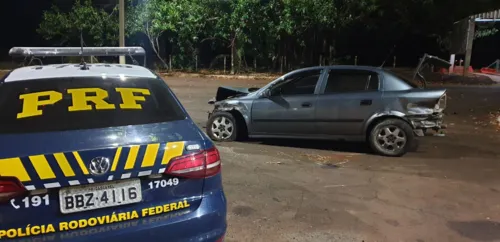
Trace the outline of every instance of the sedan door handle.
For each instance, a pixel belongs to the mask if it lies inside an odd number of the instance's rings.
[[[302,103],[301,106],[307,108],[312,106],[312,104],[308,102],[304,102],[306,103]]]
[[[365,99],[367,100],[361,100],[360,103],[361,106],[368,106],[372,104],[372,100],[371,100]]]

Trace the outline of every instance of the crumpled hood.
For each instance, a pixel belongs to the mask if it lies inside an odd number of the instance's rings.
[[[219,87],[216,94],[215,101],[219,101],[227,99],[232,97],[243,96],[252,92],[259,90],[259,88],[251,87],[252,88],[236,87],[220,86],[222,87]]]

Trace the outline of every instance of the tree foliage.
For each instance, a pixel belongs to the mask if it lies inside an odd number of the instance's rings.
[[[91,0],[76,0],[70,11],[61,11],[55,4],[50,11],[44,12],[42,21],[37,31],[46,39],[52,41],[56,46],[67,45],[80,46],[80,33],[85,37],[85,44],[89,46],[118,45],[118,13],[115,8],[108,12],[93,6]]]
[[[206,26],[206,13],[201,1],[177,0],[168,1],[160,0],[150,0],[137,3],[132,2],[127,15],[127,23],[129,34],[142,34],[146,36],[153,50],[162,63],[165,68],[167,64],[161,54],[165,44],[161,38],[167,39],[169,44],[175,44],[183,50],[193,53],[195,52],[195,47]]]
[[[449,35],[453,23],[472,14],[500,8],[500,2],[493,0],[332,0],[325,1],[301,0],[144,0],[128,0],[126,11],[126,31],[129,45],[135,39],[147,39],[148,48],[153,50],[162,67],[166,67],[169,54],[176,57],[174,65],[178,67],[194,66],[198,61],[198,57],[210,52],[210,58],[215,58],[219,55],[231,55],[233,70],[241,69],[251,66],[251,61],[274,68],[283,67],[294,67],[321,63],[330,64],[341,62],[347,51],[356,52],[356,48],[375,43],[378,48],[383,49],[393,45],[402,39],[418,36],[433,39],[438,43],[444,43]],[[92,0],[76,0],[72,9],[63,12],[55,6],[50,10],[45,12],[38,32],[46,38],[58,45],[76,45],[81,28],[88,46],[116,45],[118,38],[118,14],[115,8],[106,10],[93,6]],[[495,29],[476,33],[478,37],[497,33]]]

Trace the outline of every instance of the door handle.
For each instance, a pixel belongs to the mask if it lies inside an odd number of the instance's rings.
[[[301,106],[307,108],[312,106],[312,104],[308,102],[305,102],[301,104]]]
[[[360,103],[361,106],[368,106],[372,104],[372,100],[364,99],[366,100],[361,100]]]

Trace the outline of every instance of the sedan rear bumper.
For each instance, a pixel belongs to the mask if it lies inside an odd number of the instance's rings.
[[[407,117],[410,121],[413,127],[414,127],[415,133],[418,136],[423,136],[424,130],[431,129],[435,130],[437,132],[442,129],[445,129],[446,127],[444,124],[444,114],[442,113],[435,113],[431,115],[407,116],[409,117]]]
[[[110,242],[109,241],[133,242],[142,241],[146,242],[165,241],[187,241],[216,242],[225,235],[227,226],[226,217],[226,212],[227,208],[225,196],[222,189],[204,196],[200,205],[195,211],[182,211],[122,222],[114,224],[93,227],[67,232],[58,232],[41,236],[24,237],[16,240],[6,240],[9,241],[89,241],[95,242],[102,241]]]

